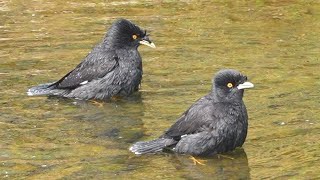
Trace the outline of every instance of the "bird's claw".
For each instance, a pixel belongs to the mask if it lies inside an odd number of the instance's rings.
[[[229,156],[225,155],[218,154],[218,157],[228,158],[229,159],[234,160],[234,158]]]
[[[103,107],[104,105],[104,103],[97,101],[93,100],[90,100],[90,102],[94,105],[99,107]]]
[[[207,165],[204,163],[208,160],[202,160],[194,158],[196,157],[191,156],[190,159],[193,160],[194,165],[200,164],[201,165]]]

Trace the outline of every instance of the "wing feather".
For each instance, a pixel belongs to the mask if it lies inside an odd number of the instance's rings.
[[[52,85],[54,85],[60,89],[74,89],[91,81],[95,79],[98,79],[103,77],[107,74],[114,70],[118,65],[118,57],[114,51],[108,51],[108,53],[104,53],[100,47],[96,47],[92,52],[88,54],[84,61],[81,62],[76,68],[71,71],[58,81]]]
[[[174,124],[166,131],[165,136],[169,136],[177,140],[179,140],[183,135],[188,134],[192,134],[201,131],[201,127],[205,127],[209,126],[212,122],[212,121],[214,115],[210,112],[212,112],[212,108],[214,108],[212,104],[208,98],[210,96],[206,96],[200,99],[194,104],[185,112],[183,114],[176,122],[175,124]]]

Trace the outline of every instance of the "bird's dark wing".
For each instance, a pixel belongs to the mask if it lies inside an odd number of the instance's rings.
[[[201,128],[204,127],[209,126],[214,118],[214,114],[212,114],[212,111],[214,107],[210,101],[210,96],[208,95],[200,99],[194,104],[178,119],[176,123],[171,126],[166,132],[164,136],[168,136],[174,138],[174,139],[179,140],[181,136],[187,134],[192,134],[201,131]]]
[[[195,122],[199,120],[204,123],[209,122],[209,123],[202,125],[196,132],[192,133],[182,136],[180,140],[177,144],[175,150],[176,152],[197,155],[206,155],[229,151],[234,149],[235,147],[242,146],[245,140],[247,132],[247,116],[246,111],[242,103],[233,104],[227,103],[217,103],[212,106],[211,110],[212,118],[206,117],[201,117],[205,119],[194,119]]]
[[[175,148],[175,151],[179,153],[197,155],[205,155],[214,154],[222,148],[225,146],[221,147],[219,145],[223,140],[226,136],[222,136],[216,131],[211,132],[207,131],[203,131],[198,133],[184,136],[181,139],[177,144]]]
[[[73,70],[67,74],[62,78],[54,84],[57,88],[64,89],[73,89],[93,80],[96,79],[104,77],[107,73],[111,72],[114,68],[118,66],[118,58],[115,52],[113,51],[104,52],[103,50],[98,47],[96,47],[92,52],[88,54],[84,61],[83,61]]]

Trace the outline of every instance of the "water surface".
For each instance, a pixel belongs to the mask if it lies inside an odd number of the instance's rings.
[[[102,1],[29,1],[5,0],[0,3],[0,111],[0,178],[60,179],[90,179],[122,178],[149,179],[235,179],[292,178],[299,179],[320,178],[320,104],[319,58],[320,54],[320,3],[316,1],[291,0],[277,1],[266,0],[248,1]],[[133,142],[156,138],[166,129],[197,99],[209,92],[213,74],[223,68],[235,68],[246,74],[255,85],[255,89],[247,91],[244,98],[249,114],[249,132],[244,147],[228,154],[207,158],[206,166],[194,165],[188,156],[167,154],[136,156],[127,150]],[[158,48],[139,47],[143,60],[144,75],[140,92],[128,99],[101,104],[54,98],[25,96],[27,88],[37,84],[55,81],[77,65],[103,36],[106,28],[118,17],[130,19],[149,32]]]

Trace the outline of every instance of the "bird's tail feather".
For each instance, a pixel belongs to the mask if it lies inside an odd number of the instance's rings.
[[[178,142],[173,139],[172,139],[161,138],[150,141],[140,142],[135,143],[134,145],[130,147],[130,151],[131,151],[136,154],[143,154],[160,152],[166,147],[176,144]]]
[[[54,86],[50,86],[54,83],[45,83],[47,84],[42,84],[37,86],[31,87],[32,88],[28,89],[27,94],[29,96],[46,95],[50,95],[51,94],[51,90],[55,89],[54,88]]]

